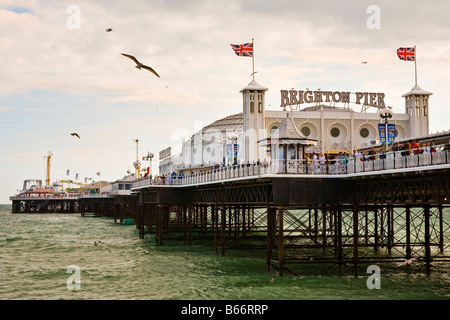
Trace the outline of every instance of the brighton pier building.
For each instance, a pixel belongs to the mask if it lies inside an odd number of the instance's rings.
[[[268,89],[253,80],[240,91],[243,98],[242,113],[234,114],[218,120],[204,127],[182,143],[180,154],[172,155],[169,147],[160,153],[160,175],[174,171],[189,173],[212,168],[219,166],[280,159],[304,159],[307,154],[314,153],[335,154],[346,152],[351,155],[354,150],[380,146],[378,125],[387,121],[380,115],[389,114],[388,122],[395,125],[395,140],[399,141],[419,138],[429,135],[429,98],[432,94],[416,85],[408,92],[403,95],[405,102],[404,113],[394,113],[385,105],[383,93],[358,92],[354,93],[334,91],[280,90],[281,104],[279,110],[266,110],[265,96]],[[359,111],[352,110],[351,103],[355,106]]]

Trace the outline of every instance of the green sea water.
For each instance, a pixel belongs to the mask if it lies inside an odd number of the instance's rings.
[[[146,235],[144,240],[139,238],[135,225],[122,225],[109,218],[82,217],[78,214],[12,214],[7,211],[0,211],[0,300],[7,300],[309,300],[358,300],[362,299],[377,300],[419,300],[450,299],[450,286],[449,267],[444,266],[443,272],[434,272],[429,279],[422,273],[381,273],[381,289],[368,289],[367,282],[369,275],[351,276],[340,276],[322,272],[325,266],[311,266],[307,273],[294,276],[288,274],[280,277],[276,272],[267,272],[264,254],[256,251],[229,251],[224,256],[217,254],[211,244],[194,244],[190,246],[175,242],[160,246],[156,245],[152,235]],[[69,266],[75,266],[79,272],[79,288],[73,288],[74,281],[68,279],[76,275]]]

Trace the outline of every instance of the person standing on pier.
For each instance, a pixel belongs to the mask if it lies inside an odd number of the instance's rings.
[[[321,165],[325,165],[325,159],[326,161],[324,154],[322,153],[320,153],[319,158],[319,164]]]
[[[409,153],[414,152],[414,154],[417,154],[418,152],[418,148],[420,147],[417,141],[418,140],[413,140],[412,142],[410,141],[409,149],[411,152]]]
[[[398,151],[400,150],[400,146],[399,142],[394,142],[394,143],[391,150],[394,152]]]
[[[372,146],[370,151],[368,152],[369,156],[369,160],[375,160],[376,158],[376,152],[373,146]]]
[[[313,162],[313,174],[315,174],[319,173],[320,167],[319,169],[318,162],[318,158],[316,153],[314,153],[312,158]]]

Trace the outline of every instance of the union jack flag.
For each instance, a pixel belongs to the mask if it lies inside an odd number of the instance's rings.
[[[236,44],[231,44],[232,48],[238,56],[245,56],[252,57],[253,53],[253,43],[243,43],[245,44],[241,44],[235,45]]]
[[[397,54],[400,60],[407,61],[415,61],[415,49],[414,47],[406,48],[400,47],[402,48],[397,49]]]

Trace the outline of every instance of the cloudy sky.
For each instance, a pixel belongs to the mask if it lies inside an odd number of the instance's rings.
[[[251,81],[252,63],[251,58],[236,56],[229,45],[255,41],[255,61],[256,81],[270,89],[266,94],[267,109],[280,109],[280,90],[294,88],[298,90],[306,88],[334,91],[382,92],[386,94],[385,102],[396,112],[404,113],[404,100],[400,97],[414,86],[414,62],[402,62],[396,55],[397,48],[417,45],[418,84],[424,89],[433,92],[430,102],[430,125],[432,133],[450,129],[446,95],[450,82],[450,25],[448,0],[421,1],[331,0],[132,0],[124,1],[0,0],[0,161],[0,203],[10,203],[9,196],[15,194],[25,179],[45,179],[45,156],[52,151],[51,180],[70,179],[99,178],[96,173],[100,171],[102,180],[114,181],[132,171],[136,153],[135,139],[139,139],[139,156],[152,151],[156,156],[152,171],[157,170],[157,155],[164,147],[177,147],[182,136],[192,133],[217,119],[242,111],[242,98],[239,91]],[[120,53],[132,54],[156,70],[160,79],[145,70],[140,71]],[[78,132],[81,140],[71,136],[70,132]]]

